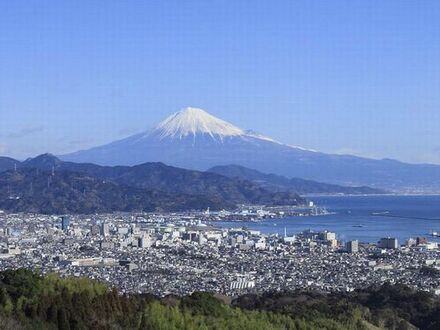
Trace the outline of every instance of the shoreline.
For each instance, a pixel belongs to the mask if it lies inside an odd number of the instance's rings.
[[[418,197],[416,196],[425,197],[433,197],[440,196],[440,193],[398,193],[392,194],[394,193],[390,193],[388,194],[303,194],[300,196],[305,198],[312,197],[407,197],[405,196],[412,197]]]

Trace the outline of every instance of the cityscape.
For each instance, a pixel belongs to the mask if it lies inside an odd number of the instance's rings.
[[[431,276],[440,271],[440,252],[438,244],[423,237],[408,238],[407,242],[398,242],[397,238],[385,237],[375,244],[354,240],[343,242],[337,240],[338,233],[327,231],[317,233],[307,229],[303,232],[267,235],[255,230],[241,228],[239,222],[232,222],[229,229],[215,227],[215,220],[232,216],[226,212],[206,212],[164,213],[98,215],[89,217],[76,215],[56,216],[21,214],[4,214],[0,215],[1,259],[0,270],[26,268],[35,270],[44,274],[57,273],[64,277],[85,277],[105,282],[125,293],[148,293],[160,296],[173,295],[184,296],[199,291],[216,293],[232,296],[255,292],[292,290],[301,289],[329,292],[336,291],[349,292],[360,288],[387,283],[399,283],[440,295],[440,277]],[[242,208],[241,217],[255,217],[257,213]],[[259,209],[259,214],[271,214],[272,210]]]

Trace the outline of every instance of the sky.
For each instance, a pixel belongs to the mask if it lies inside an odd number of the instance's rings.
[[[199,107],[242,128],[254,130],[286,143],[330,153],[351,154],[375,158],[392,158],[414,163],[440,163],[440,1],[382,0],[231,1],[80,1],[13,0],[0,2],[0,155],[23,159],[47,152],[58,155],[110,142],[150,128],[170,114],[188,106]]]

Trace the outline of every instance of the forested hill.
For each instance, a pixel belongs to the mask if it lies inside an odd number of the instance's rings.
[[[208,172],[215,173],[232,178],[239,178],[243,180],[247,180],[258,184],[264,188],[273,191],[296,192],[300,194],[338,194],[355,195],[378,194],[385,194],[386,191],[379,189],[363,186],[344,186],[319,182],[297,178],[289,178],[279,175],[263,173],[246,167],[235,165],[227,165],[225,166],[217,166],[208,170]]]
[[[294,205],[305,203],[304,199],[294,193],[269,191],[245,180],[231,179],[216,174],[202,175],[201,172],[189,171],[168,167],[162,164],[147,164],[136,169],[104,168],[90,164],[68,164],[48,170],[44,167],[35,167],[21,166],[16,169],[0,172],[0,209],[12,212],[28,212],[52,214],[75,213],[87,214],[120,211],[128,212],[173,211],[200,210],[209,208],[213,210],[232,209],[239,204]]]
[[[120,211],[130,212],[135,211],[178,211],[196,209],[200,210],[209,207],[213,209],[230,208],[235,206],[223,200],[201,195],[175,194],[154,190],[149,190],[116,184],[110,181],[95,178],[86,174],[66,171],[58,171],[54,174],[43,170],[27,168],[21,168],[16,171],[12,170],[0,173],[0,209],[12,212],[26,212],[52,214],[77,213],[87,214]]]
[[[149,190],[156,190],[168,193],[173,193],[193,195],[202,195],[231,204],[245,204],[294,205],[304,203],[303,199],[294,192],[273,192],[263,188],[258,184],[243,179],[231,178],[218,174],[184,169],[170,166],[160,163],[146,163],[134,166],[101,166],[95,164],[64,162],[49,154],[44,154],[24,162],[19,165],[21,167],[60,171],[69,171],[86,174],[92,177],[108,180],[117,184]]]
[[[186,297],[169,296],[164,298],[138,294],[121,295],[115,289],[111,290],[101,283],[87,279],[75,278],[60,279],[57,275],[40,276],[28,270],[19,269],[0,272],[0,330],[45,329],[74,330],[135,329],[143,330],[172,329],[176,330],[209,329],[225,330],[286,329],[297,330],[382,329],[413,329],[436,330],[440,328],[440,298],[426,292],[418,292],[401,285],[388,285],[347,293],[322,294],[314,292],[268,293],[260,295],[246,295],[232,300],[207,293],[196,293]]]

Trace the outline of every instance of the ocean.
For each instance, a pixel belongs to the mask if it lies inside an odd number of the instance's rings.
[[[440,195],[435,196],[333,196],[307,197],[319,206],[324,207],[333,214],[328,215],[309,217],[290,217],[279,219],[270,219],[259,222],[215,222],[214,225],[225,228],[244,226],[250,229],[255,229],[267,234],[276,233],[283,235],[285,228],[289,236],[307,229],[318,231],[328,230],[336,233],[338,239],[344,241],[356,239],[362,242],[376,242],[382,237],[395,237],[399,239],[399,243],[403,244],[407,238],[421,236],[440,243],[440,239],[431,237],[431,231],[440,232]]]

